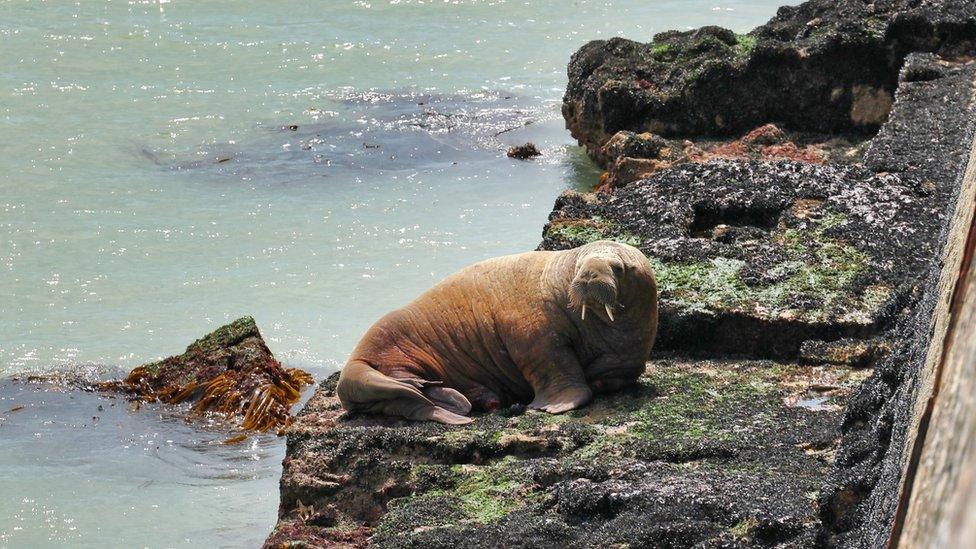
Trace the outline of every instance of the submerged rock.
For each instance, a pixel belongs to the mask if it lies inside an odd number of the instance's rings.
[[[287,426],[293,421],[289,408],[299,401],[302,389],[313,382],[309,374],[297,368],[286,369],[274,357],[264,341],[253,318],[248,316],[221,327],[191,344],[183,354],[140,366],[132,370],[124,380],[100,383],[97,389],[125,392],[142,401],[158,401],[171,404],[193,402],[191,413],[196,414],[215,412],[240,422],[241,427],[246,430],[266,431]]]

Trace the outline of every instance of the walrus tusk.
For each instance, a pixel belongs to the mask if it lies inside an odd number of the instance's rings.
[[[611,322],[615,320],[613,315],[612,310],[609,305],[605,305],[605,309],[608,316]]]
[[[586,309],[586,305],[584,304],[582,305],[581,318],[583,320],[585,320]]]

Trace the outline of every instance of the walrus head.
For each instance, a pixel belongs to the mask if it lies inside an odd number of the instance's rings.
[[[576,270],[568,291],[570,308],[578,313],[583,321],[589,315],[594,314],[606,322],[612,323],[616,320],[615,315],[623,307],[618,299],[625,283],[628,269],[628,254],[621,253],[621,245],[611,242],[600,241],[581,247],[575,266]]]

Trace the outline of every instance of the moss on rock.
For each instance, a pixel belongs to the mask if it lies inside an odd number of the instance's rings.
[[[574,247],[598,240],[609,240],[631,245],[637,245],[641,241],[635,236],[621,231],[618,225],[611,221],[596,216],[587,220],[575,221],[567,220],[550,223],[544,231],[544,237],[553,239],[564,243],[569,247]]]
[[[516,408],[478,416],[473,424],[457,427],[402,421],[394,418],[343,414],[336,404],[333,379],[323,385],[289,431],[289,454],[282,481],[282,523],[321,523],[316,535],[328,539],[339,522],[351,530],[369,528],[372,544],[380,547],[521,545],[518,540],[532,539],[544,547],[573,542],[585,545],[612,543],[642,544],[656,537],[676,536],[700,542],[723,540],[742,518],[755,515],[764,524],[780,524],[775,534],[796,540],[815,526],[816,516],[805,494],[816,490],[825,461],[802,448],[828,448],[836,437],[838,409],[810,410],[793,405],[789,397],[816,383],[846,384],[840,370],[765,362],[655,360],[636,386],[619,393],[599,397],[588,407],[558,416]],[[688,530],[685,523],[690,509],[706,499],[711,502],[699,528]],[[297,501],[323,510],[328,519],[300,519]],[[658,524],[653,535],[639,525]],[[663,496],[674,508],[656,504]]]
[[[615,237],[640,248],[650,258],[658,280],[661,301],[660,348],[708,354],[738,353],[758,357],[793,358],[804,340],[870,336],[884,330],[897,303],[904,301],[935,250],[930,241],[938,230],[938,219],[929,214],[935,197],[927,195],[921,182],[913,175],[876,174],[860,166],[818,165],[793,161],[713,160],[670,167],[609,194],[566,193],[558,199],[544,232],[540,249],[562,249],[579,245],[589,238]]]

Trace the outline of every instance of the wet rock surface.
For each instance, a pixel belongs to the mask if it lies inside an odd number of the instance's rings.
[[[192,402],[191,415],[199,415],[211,412],[222,414],[246,430],[266,431],[287,426],[292,422],[290,407],[299,401],[302,389],[312,383],[311,375],[299,369],[286,369],[276,360],[264,341],[252,317],[243,317],[195,341],[184,353],[134,368],[124,380],[97,383],[94,388],[100,391],[122,392],[142,401],[174,404]]]
[[[616,131],[651,132],[669,137],[733,134],[745,132],[769,122],[779,123],[792,130],[820,132],[874,132],[888,117],[903,59],[911,52],[930,52],[949,57],[970,54],[976,44],[976,6],[967,0],[874,0],[812,0],[795,7],[783,6],[769,23],[743,35],[715,26],[685,32],[669,31],[656,35],[650,44],[618,38],[590,42],[573,55],[569,68],[569,83],[562,107],[568,128],[595,159],[601,160],[599,150]]]
[[[543,154],[538,149],[535,144],[530,142],[523,145],[514,146],[509,148],[506,153],[508,157],[522,160],[526,160]]]
[[[822,386],[850,389],[868,374],[864,371],[748,361],[692,361],[676,358],[653,361],[635,388],[598,399],[589,407],[558,417],[517,407],[478,417],[473,424],[459,428],[343,413],[334,394],[335,376],[325,382],[289,430],[289,446],[281,487],[281,519],[267,546],[308,539],[320,544],[373,545],[383,547],[556,547],[568,545],[690,546],[696,544],[786,544],[804,547],[816,534],[818,522],[815,500],[835,450],[842,393],[829,399],[838,406],[805,406],[811,392]]]

